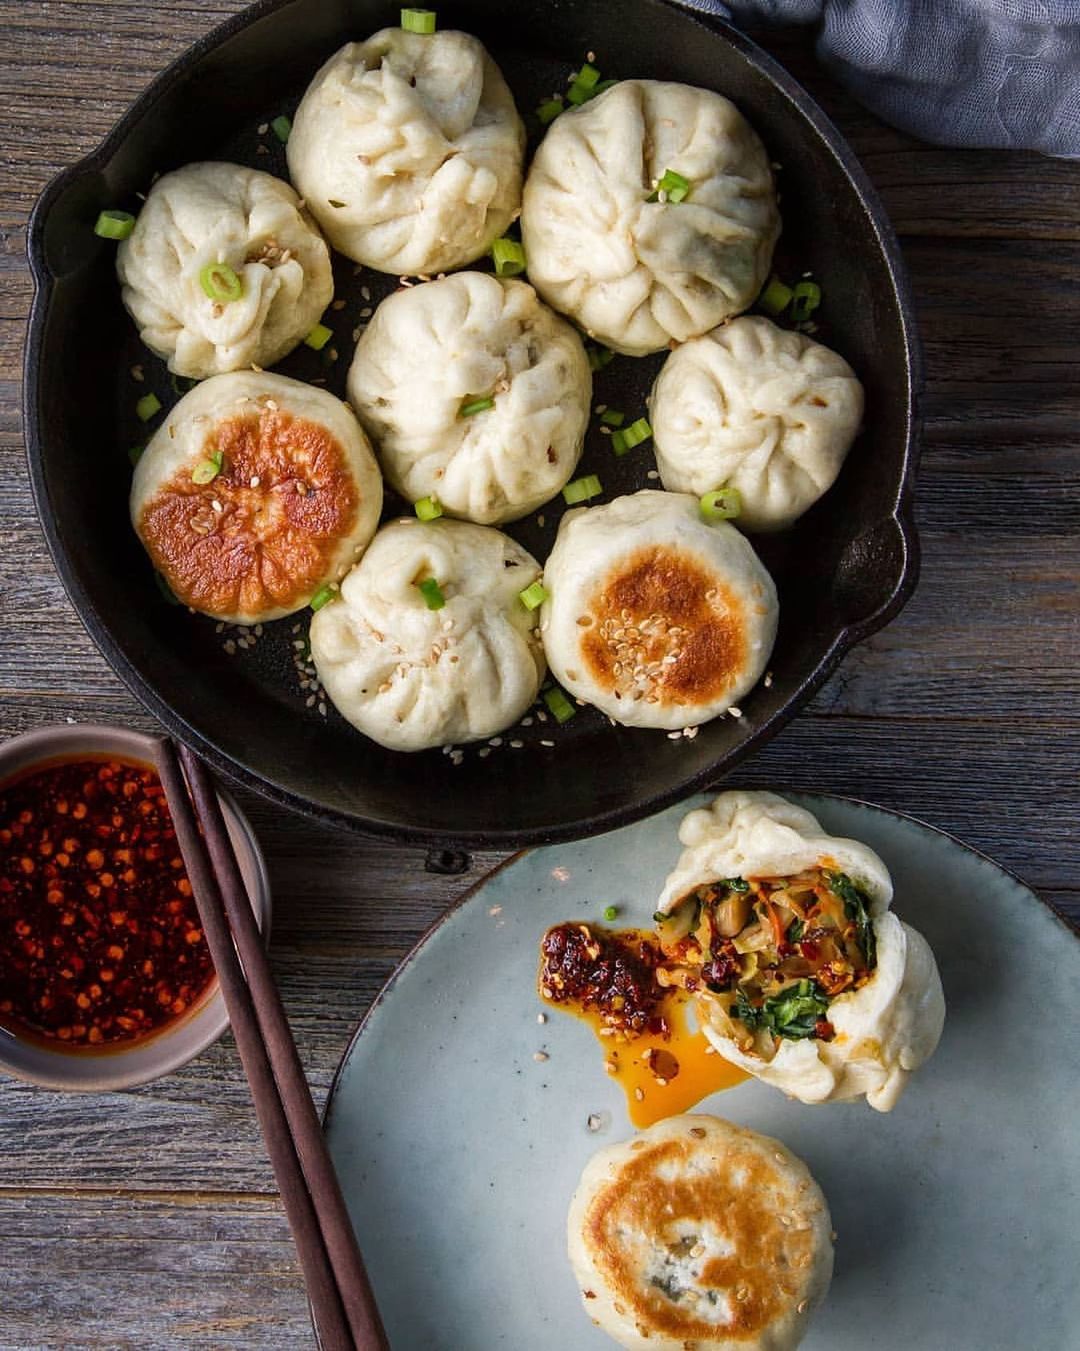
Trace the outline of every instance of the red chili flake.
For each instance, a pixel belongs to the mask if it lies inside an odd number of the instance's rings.
[[[15,1033],[68,1043],[72,1049],[138,1040],[159,1030],[185,1012],[203,993],[215,974],[187,879],[177,861],[176,836],[158,777],[150,765],[89,759],[48,765],[0,786],[0,1023]]]
[[[587,925],[568,923],[549,928],[542,941],[540,985],[545,997],[556,1003],[572,1003],[582,1010],[596,1009],[607,1024],[633,1037],[645,1031],[664,992],[655,979],[655,968],[663,957],[657,944],[635,932],[627,935],[591,930]]]

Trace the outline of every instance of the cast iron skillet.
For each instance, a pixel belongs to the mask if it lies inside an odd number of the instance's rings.
[[[368,0],[265,0],[199,42],[152,85],[94,154],[59,176],[45,191],[30,222],[29,251],[36,284],[24,377],[28,450],[36,503],[56,566],[89,632],[119,675],[166,726],[222,770],[271,799],[318,818],[394,838],[503,848],[586,835],[639,819],[714,780],[780,729],[814,693],[850,647],[885,624],[908,599],[917,577],[917,541],[910,513],[916,446],[920,358],[896,240],[857,161],[813,102],[774,62],[735,29],[649,0],[456,0],[439,6],[439,24],[471,31],[487,44],[505,73],[535,141],[540,131],[531,112],[591,50],[605,77],[648,76],[715,88],[736,100],[778,162],[784,232],[776,268],[789,278],[811,270],[824,289],[822,337],[849,358],[867,387],[867,423],[835,487],[788,533],[755,540],[780,589],[781,618],[770,683],[745,698],[742,719],[722,718],[691,739],[616,727],[590,709],[559,729],[535,717],[482,756],[471,746],[458,764],[439,750],[411,756],[385,751],[350,728],[331,708],[307,707],[292,660],[308,616],[270,624],[252,648],[228,655],[214,622],[167,604],[127,520],[128,449],[148,436],[133,412],[137,397],[153,388],[167,409],[177,399],[163,364],[142,348],[120,302],[112,246],[90,228],[103,206],[136,209],[154,174],[203,158],[234,159],[285,175],[283,148],[262,127],[280,112],[291,113],[320,62],[345,41],[398,22],[399,6]],[[303,347],[278,368],[342,394],[365,285],[376,301],[398,283],[337,259],[338,293],[349,305],[326,320],[335,327],[336,363]],[[618,460],[593,422],[580,472],[597,472],[608,497],[648,485],[653,462],[647,445]],[[617,359],[596,377],[595,400],[639,415],[661,359]],[[547,556],[563,506],[561,499],[510,531],[540,558]]]

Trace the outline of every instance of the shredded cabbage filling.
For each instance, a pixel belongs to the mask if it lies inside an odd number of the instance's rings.
[[[709,1017],[742,1047],[770,1057],[781,1039],[831,1039],[835,1033],[827,1014],[832,1000],[865,984],[876,966],[876,945],[869,899],[850,877],[823,864],[790,877],[731,877],[701,885],[685,895],[670,912],[655,915],[665,962],[656,972],[659,983],[709,994]]]

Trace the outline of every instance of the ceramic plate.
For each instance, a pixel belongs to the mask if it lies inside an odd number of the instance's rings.
[[[606,904],[620,906],[619,923],[648,923],[660,886],[678,851],[676,826],[693,802],[612,834],[524,853],[485,881],[430,934],[393,977],[363,1023],[343,1061],[328,1103],[326,1130],[395,1351],[604,1351],[614,1345],[585,1316],[565,1253],[565,1215],[581,1169],[595,1148],[632,1134],[621,1089],[604,1076],[600,1046],[587,1025],[553,1010],[540,1026],[536,976],[539,939],[548,925],[577,916],[599,922]],[[1080,983],[1080,948],[1069,929],[1022,884],[983,857],[922,824],[849,800],[791,795],[835,834],[865,840],[883,856],[895,880],[895,911],[926,934],[940,965],[949,1010],[942,1043],[891,1114],[880,1115],[863,1105],[804,1106],[752,1081],[715,1095],[698,1107],[779,1138],[806,1161],[828,1197],[838,1237],[834,1283],[803,1344],[804,1351],[1068,1351],[1080,1335],[1080,1288],[1076,1265],[1076,1185],[1080,1170],[1080,1041],[1070,1030]],[[589,1115],[599,1113],[604,1128],[590,1132]]]

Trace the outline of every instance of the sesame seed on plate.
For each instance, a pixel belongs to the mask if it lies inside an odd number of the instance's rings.
[[[548,1061],[550,1057],[545,1051],[538,1051],[533,1054],[534,1061],[541,1063]]]

